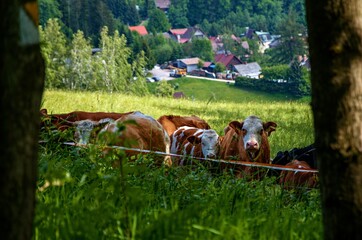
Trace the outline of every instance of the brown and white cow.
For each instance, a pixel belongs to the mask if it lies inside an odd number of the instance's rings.
[[[217,158],[220,146],[220,138],[216,131],[212,129],[201,129],[193,127],[184,126],[177,129],[171,136],[171,147],[170,152],[174,154],[183,155],[182,161],[174,160],[180,165],[184,165],[187,157],[208,158]]]
[[[108,112],[93,112],[79,111],[75,111],[67,113],[57,114],[48,114],[47,109],[42,109],[40,110],[41,122],[41,128],[46,127],[44,126],[54,127],[58,130],[62,131],[67,129],[71,126],[70,122],[82,121],[83,120],[99,121],[103,119],[111,119],[115,120],[126,114],[129,114],[133,112],[122,113]]]
[[[180,127],[185,126],[193,127],[201,129],[209,129],[211,128],[208,123],[204,120],[195,115],[189,116],[185,116],[167,115],[163,115],[156,120],[160,122],[167,132],[169,136]]]
[[[167,133],[159,122],[153,118],[140,112],[137,111],[130,114],[125,115],[113,122],[108,123],[99,133],[97,137],[99,142],[109,145],[113,145],[144,150],[164,152],[169,155],[170,151],[170,139]],[[165,156],[162,155],[154,158],[157,160],[162,159],[163,163],[168,166],[172,165],[171,157],[167,155]],[[126,152],[128,156],[134,156],[141,153],[137,151],[127,151]]]
[[[281,184],[285,190],[286,189],[291,190],[299,187],[308,188],[314,188],[317,186],[318,182],[318,177],[316,172],[307,172],[293,171],[289,171],[283,170],[280,174],[279,184]],[[310,170],[316,170],[311,168],[307,162],[303,161],[296,160],[292,160],[292,161],[286,164],[285,166],[297,169]]]
[[[270,147],[268,138],[272,132],[276,130],[277,124],[274,122],[264,122],[256,116],[249,116],[243,121],[231,121],[225,129],[224,128],[225,135],[221,143],[220,158],[226,160],[231,160],[252,162],[265,163],[270,163]],[[247,175],[253,173],[255,169],[248,167],[241,167],[239,170]]]

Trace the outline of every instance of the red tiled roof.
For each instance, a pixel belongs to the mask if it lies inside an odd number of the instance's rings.
[[[155,3],[156,7],[162,9],[166,9],[170,7],[171,1],[169,0],[156,0]]]
[[[180,29],[170,29],[170,32],[175,35],[182,35],[186,33],[187,29],[188,28],[184,28]]]
[[[147,28],[146,30],[145,26],[129,26],[129,30],[133,31],[137,31],[140,35],[147,35],[148,33]]]
[[[217,62],[221,63],[226,66],[228,66],[230,63],[234,58],[238,59],[235,55],[231,54],[219,54],[215,55],[215,62]],[[238,61],[241,63],[241,62],[239,59]]]
[[[233,58],[235,56],[231,54],[218,54],[216,55],[215,56],[215,61],[218,62],[223,63],[226,67]]]

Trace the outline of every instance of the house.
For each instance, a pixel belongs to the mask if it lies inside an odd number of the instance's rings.
[[[155,0],[156,9],[157,8],[161,10],[166,13],[167,13],[171,4],[171,0]]]
[[[225,53],[226,50],[230,50],[224,48],[223,38],[224,37],[220,35],[216,37],[209,37],[212,47],[214,53],[218,54]],[[231,38],[234,42],[235,40],[235,44],[241,44],[241,45],[245,50],[249,51],[249,45],[247,41],[243,41],[238,37],[237,37],[233,34],[231,35],[230,36],[230,40]]]
[[[192,40],[192,38],[205,38],[206,36],[204,32],[198,28],[196,27],[191,27],[187,28],[175,29],[170,29],[167,33],[169,38],[170,38],[179,43],[184,43],[191,42]]]
[[[173,98],[176,99],[186,98],[186,95],[182,92],[176,92],[173,94]]]
[[[203,69],[209,72],[214,72],[216,66],[215,63],[211,62],[204,62],[202,69]]]
[[[228,54],[222,53],[224,54],[216,54],[215,57],[215,61],[216,63],[220,63],[224,65],[227,69],[232,70],[234,65],[236,65],[243,64],[243,63],[239,58],[232,54]]]
[[[225,52],[224,45],[220,36],[216,36],[218,37],[209,37],[209,39],[211,43],[212,48],[214,53],[219,54],[223,53]]]
[[[279,37],[280,39],[280,35],[272,35],[268,32],[259,31],[255,31],[255,33],[258,37],[259,41],[259,49],[261,53],[264,53],[266,49],[277,46],[279,43],[280,42],[272,43],[275,42]]]
[[[198,69],[198,64],[200,60],[200,59],[196,57],[194,58],[190,58],[180,59],[176,61],[173,65],[175,67],[179,68],[186,69],[187,73],[188,73],[196,69]]]
[[[147,35],[148,33],[148,32],[145,26],[129,26],[129,30],[131,31],[135,31],[137,32],[142,36]]]
[[[251,62],[253,63],[248,63],[244,64],[234,65],[233,71],[237,72],[239,76],[254,78],[259,78],[259,76],[261,73],[261,69],[260,65],[256,62]]]

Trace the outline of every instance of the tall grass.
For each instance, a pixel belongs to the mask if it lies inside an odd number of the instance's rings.
[[[78,149],[58,144],[55,140],[45,144],[40,146],[39,175],[34,239],[247,239],[322,239],[322,232],[319,190],[285,191],[275,182],[276,178],[267,178],[261,181],[249,181],[234,178],[231,174],[214,175],[201,166],[192,168],[184,167],[167,168],[153,166],[152,156],[143,156],[132,162],[124,160],[121,168],[111,168],[114,158],[103,158],[97,148]],[[243,119],[252,114],[260,117],[265,121],[274,121],[279,125],[269,138],[273,157],[277,152],[308,145],[313,142],[312,114],[308,104],[302,102],[258,99],[238,103],[217,99],[202,101],[164,99],[155,97],[137,97],[115,94],[51,91],[46,91],[44,95],[43,107],[54,113],[67,112],[76,110],[125,112],[137,110],[156,118],[164,114],[185,115],[194,114],[204,119],[220,134],[230,121]],[[50,137],[56,140],[59,136],[55,134]],[[50,187],[43,187],[46,182],[50,183]]]

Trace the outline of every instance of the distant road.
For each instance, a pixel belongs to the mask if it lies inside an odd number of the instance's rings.
[[[157,66],[151,70],[149,71],[153,76],[158,77],[163,80],[172,80],[176,78],[174,78],[169,76],[169,75],[171,71],[170,69],[162,69]],[[194,78],[196,78],[206,80],[222,82],[229,83],[227,82],[234,84],[235,82],[234,80],[230,80],[211,78],[197,76],[187,75],[187,77]]]

